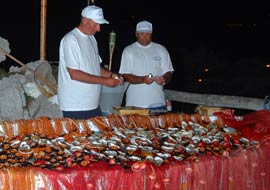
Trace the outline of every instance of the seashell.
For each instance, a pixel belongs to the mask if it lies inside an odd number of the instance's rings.
[[[80,165],[84,167],[85,167],[90,163],[84,160],[80,162]]]
[[[153,147],[149,146],[142,146],[140,147],[143,151],[147,151],[148,152],[153,150]]]
[[[171,154],[165,153],[166,154],[162,153],[157,153],[156,155],[162,158],[166,158],[166,159],[171,157]]]
[[[65,142],[65,138],[63,137],[58,137],[54,139],[53,138],[52,142]],[[38,140],[39,140],[39,139],[38,138]],[[38,142],[38,141],[37,140],[37,142]]]
[[[135,136],[130,139],[130,143],[134,145],[138,145],[136,141],[137,138],[139,138]]]
[[[216,140],[213,135],[214,134],[206,134],[208,135],[204,138],[207,138],[211,140],[211,141]]]
[[[0,160],[4,160],[8,159],[7,155],[0,155]]]
[[[106,156],[104,154],[96,152],[92,150],[90,150],[90,154],[91,154],[99,158],[105,158]]]
[[[30,144],[29,146],[26,142],[21,142],[20,146],[19,147],[19,151],[28,152],[31,150]]]
[[[34,158],[39,159],[43,158],[41,156],[41,154],[40,156],[38,152],[34,152],[33,154]]]
[[[126,136],[122,133],[116,128],[115,128],[114,132],[117,136],[122,138],[126,138]]]
[[[202,138],[202,141],[207,144],[210,144],[211,142],[212,141],[208,138]]]
[[[82,155],[83,156],[82,152],[78,151],[76,151],[72,154],[74,155],[76,159],[81,159]],[[63,157],[61,156],[59,156],[59,157]],[[58,157],[58,156],[57,156],[57,157]]]
[[[192,131],[184,131],[186,132],[182,132],[181,137],[193,138],[192,137],[194,132]]]
[[[130,145],[126,147],[126,150],[131,151],[136,151],[138,147],[139,146],[134,145]]]
[[[57,155],[64,155],[65,153],[65,151],[63,150],[59,150],[58,152],[57,150]]]
[[[218,132],[219,130],[217,128],[213,128],[210,132],[214,134]]]
[[[188,140],[181,140],[180,143],[180,145],[185,147],[186,146],[190,143],[189,142]]]
[[[126,127],[125,132],[125,133],[128,137],[129,136],[136,134],[136,131],[135,130],[127,129]]]
[[[197,136],[193,136],[192,139],[193,143],[197,144],[198,143],[201,141],[201,137],[196,135]]]
[[[10,142],[10,146],[13,148],[17,148],[21,142],[20,140],[14,140]]]
[[[146,145],[153,144],[151,143],[153,142],[148,139],[144,137],[139,137],[135,138],[135,141],[140,145]]]
[[[113,141],[120,143],[121,143],[121,139],[119,137],[115,136],[111,136],[110,140]]]
[[[87,137],[86,136],[82,136],[78,138],[79,141],[83,141],[87,140]]]
[[[140,138],[141,141],[143,145],[153,144],[152,143],[152,141],[147,138]]]
[[[187,129],[185,128],[189,125],[185,122],[187,121],[182,121],[182,126],[180,126],[184,129]]]
[[[102,146],[107,146],[108,141],[104,139],[98,139],[98,141],[101,145]]]
[[[219,147],[220,143],[217,139],[213,139],[211,143],[212,145],[217,147],[218,145]]]
[[[72,145],[76,146],[80,146],[82,144],[78,141],[76,140],[72,142]]]
[[[174,147],[164,146],[165,145],[161,146],[161,149],[167,152],[172,152],[174,149]]]
[[[50,155],[46,155],[45,154],[44,159],[49,160],[51,159],[51,156]]]
[[[113,150],[117,150],[121,148],[117,145],[111,142],[108,144],[108,147]]]
[[[165,142],[162,143],[166,146],[170,146],[173,147],[177,145],[174,143],[170,143],[165,141]]]
[[[129,156],[128,159],[132,161],[140,161],[142,159],[140,157],[134,156]]]
[[[224,132],[229,133],[235,133],[236,131],[234,128],[230,127],[226,127],[222,128]]]
[[[6,143],[8,144],[4,144],[3,149],[6,150],[10,148],[10,144]]]
[[[120,155],[125,156],[126,154],[126,153],[120,150],[119,150],[116,152]]]
[[[37,143],[39,141],[40,137],[37,135],[32,135],[30,138],[32,141]]]
[[[64,149],[64,154],[71,155],[73,154],[67,149]]]
[[[171,135],[174,137],[178,137],[181,138],[182,136],[182,132],[184,131],[179,131]]]
[[[177,142],[177,140],[170,135],[170,137],[169,135],[167,140],[168,142],[176,144]]]
[[[92,141],[91,144],[98,147],[99,146],[103,146],[103,143],[102,142]]]
[[[173,158],[178,161],[182,161],[184,158],[182,156],[178,156],[174,155]]]
[[[13,164],[17,162],[17,160],[13,159],[8,159],[7,162],[8,162],[13,165]]]
[[[79,146],[71,146],[70,149],[71,152],[80,151],[84,150],[83,149],[83,147]]]
[[[109,156],[116,156],[117,154],[117,152],[115,151],[106,150],[105,152],[104,150],[104,154],[105,154]]]
[[[154,159],[154,163],[159,166],[164,162],[162,158],[158,156],[155,156]]]
[[[41,146],[45,146],[47,144],[47,140],[45,139],[39,139],[38,144]]]
[[[130,143],[130,140],[129,139],[125,137],[126,138],[122,138],[122,143],[126,144]]]
[[[238,139],[233,139],[233,145],[238,146],[240,145],[240,140]]]
[[[258,145],[260,143],[258,141],[254,140],[253,140],[249,143],[252,145]]]
[[[169,133],[176,133],[174,132],[179,131],[179,128],[177,128],[169,127],[168,130]]]
[[[39,151],[38,154],[42,157],[43,157],[47,154],[43,151]]]
[[[148,133],[147,135],[146,131],[138,131],[136,135],[138,137],[143,138],[147,138],[148,137]]]
[[[126,162],[129,161],[125,156],[121,155],[118,155],[115,157],[122,161]]]
[[[245,144],[248,144],[249,143],[249,139],[242,137],[238,140],[241,140],[239,141]]]
[[[170,135],[169,134],[164,132],[159,132],[161,133],[157,134],[158,138],[159,138],[163,139],[169,137]]]
[[[210,126],[210,128],[207,126],[208,127],[200,126],[199,129],[205,132],[208,132],[211,128]],[[213,128],[212,129],[213,131]]]
[[[223,140],[224,135],[223,134],[222,132],[219,132],[215,134],[214,137],[216,139],[219,141]]]
[[[193,124],[194,126],[194,122],[192,121],[188,121],[188,125],[192,126]]]
[[[194,146],[188,145],[189,146],[185,147],[186,152],[190,154],[192,154],[196,151],[195,150]]]
[[[145,157],[145,161],[146,160],[153,162],[154,159],[153,156],[149,155]]]
[[[191,124],[193,130],[200,129],[204,128],[204,127],[197,123],[192,123],[194,124]]]
[[[39,144],[36,142],[31,142],[30,145],[33,149],[35,147]]]

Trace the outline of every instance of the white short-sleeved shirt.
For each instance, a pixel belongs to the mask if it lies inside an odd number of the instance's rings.
[[[145,46],[140,45],[138,42],[136,42],[124,48],[121,59],[121,63],[119,73],[124,74],[131,74],[139,76],[143,76],[147,75],[151,73],[155,76],[160,76],[164,74],[169,71],[174,71],[170,57],[169,53],[165,47],[157,43],[151,42],[149,45]],[[161,106],[166,105],[164,92],[163,85],[160,85],[155,82],[149,84],[130,84],[127,90],[126,97],[126,106],[135,106],[147,108],[153,107],[157,107]]]
[[[68,68],[74,69],[81,70],[87,73],[100,76],[100,67],[101,59],[99,55],[97,43],[95,37],[92,35],[86,35],[81,32],[78,28],[74,28],[74,29],[65,35],[62,39],[60,43],[60,47],[59,52],[60,56],[59,60],[58,77],[58,99],[61,110],[66,111],[81,111],[92,110],[97,108],[99,104],[100,95],[101,91],[101,85],[97,84],[90,84],[72,80],[67,69]]]

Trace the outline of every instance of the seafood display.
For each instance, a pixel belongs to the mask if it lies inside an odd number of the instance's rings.
[[[244,137],[232,127],[224,125],[218,118],[211,120],[207,115],[193,114],[181,114],[169,113],[160,115],[150,115],[146,116],[134,114],[120,116],[114,114],[102,117],[97,117],[87,120],[74,120],[65,118],[57,119],[42,118],[31,120],[20,120],[13,122],[5,121],[0,124],[0,168],[34,166],[49,169],[60,169],[78,166],[86,167],[93,162],[101,161],[107,161],[112,165],[120,165],[126,168],[130,168],[134,163],[141,162],[151,162],[158,166],[175,161],[177,162],[185,160],[198,161],[200,156],[207,155],[217,155],[230,156],[231,151],[238,149],[249,148],[259,143]]]

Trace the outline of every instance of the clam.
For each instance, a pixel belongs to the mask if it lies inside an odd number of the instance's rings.
[[[155,164],[159,166],[162,164],[163,164],[164,160],[160,157],[159,156],[155,156],[153,161],[154,161]]]
[[[19,151],[25,152],[29,152],[31,149],[30,145],[29,145],[25,142],[21,142],[19,147]]]
[[[136,156],[129,156],[128,159],[132,161],[140,161],[142,159],[140,157]]]

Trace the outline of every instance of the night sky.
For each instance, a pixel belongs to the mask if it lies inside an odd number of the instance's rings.
[[[100,52],[104,64],[108,64],[109,56],[109,48],[108,44],[109,34],[113,29],[116,33],[116,45],[113,57],[113,71],[118,71],[122,51],[125,46],[135,41],[135,27],[138,22],[145,19],[153,23],[153,41],[163,44],[170,53],[175,71],[172,82],[165,88],[196,93],[230,95],[260,98],[270,94],[270,70],[267,66],[270,62],[270,6],[254,4],[229,4],[209,5],[195,2],[188,5],[177,1],[167,1],[163,3],[149,0],[143,1],[136,1],[96,0],[95,4],[103,8],[105,17],[111,24],[101,26],[101,32],[96,34]],[[12,55],[24,63],[39,60],[40,54],[40,0],[27,0],[25,1],[6,1],[0,5],[8,14],[1,10],[1,25],[0,36],[9,41]],[[47,1],[47,27],[46,60],[53,62],[58,62],[58,50],[60,41],[63,35],[79,24],[81,11],[87,4],[87,0],[59,0]],[[10,64],[17,65],[13,61],[7,60],[1,66],[7,68]]]

